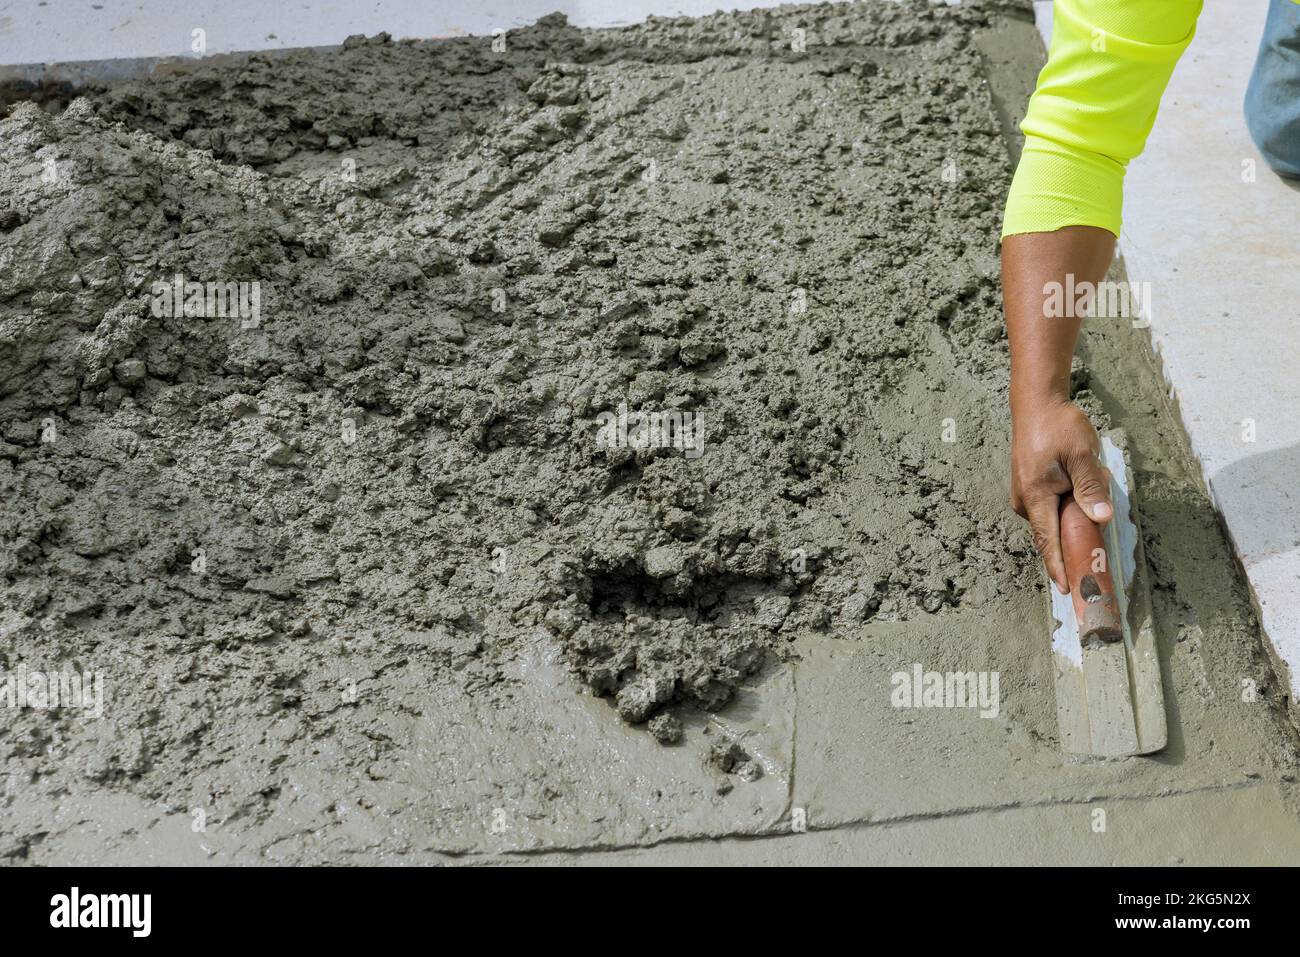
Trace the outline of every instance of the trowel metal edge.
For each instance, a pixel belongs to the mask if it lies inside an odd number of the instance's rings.
[[[1123,628],[1123,641],[1085,649],[1080,642],[1078,623],[1071,598],[1048,584],[1053,621],[1052,646],[1061,747],[1067,753],[1114,757],[1154,753],[1164,748],[1168,740],[1165,707],[1151,613],[1148,573],[1131,492],[1133,486],[1125,455],[1114,439],[1124,440],[1121,432],[1102,436],[1102,460],[1111,473],[1111,494],[1115,517],[1103,528],[1103,541],[1120,608]]]

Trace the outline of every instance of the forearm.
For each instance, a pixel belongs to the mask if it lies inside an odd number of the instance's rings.
[[[1052,48],[1021,127],[1026,141],[1009,194],[1003,227],[1003,295],[1011,357],[1011,503],[1027,519],[1050,576],[1062,592],[1070,590],[1060,534],[1063,497],[1070,496],[1083,515],[1100,524],[1110,519],[1109,481],[1097,458],[1098,436],[1086,414],[1069,400],[1071,359],[1085,311],[1070,290],[1095,288],[1104,279],[1121,226],[1122,189],[1125,164],[1141,152],[1175,62],[1189,43],[1202,0],[1055,0]],[[1059,308],[1045,308],[1052,292]]]
[[[1097,459],[1097,433],[1082,410],[1069,401],[1070,364],[1078,333],[1086,312],[1072,296],[1073,290],[1095,288],[1105,275],[1113,253],[1114,237],[1105,229],[1093,226],[1068,226],[1057,230],[1016,235],[1004,239],[1002,252],[1004,303],[1011,355],[1012,468],[1011,497],[1013,508],[1029,520],[1035,543],[1055,584],[1064,593],[1070,591],[1059,529],[1062,497],[1070,494],[1084,515],[1099,523],[1110,519],[1109,484]],[[1055,295],[1054,309],[1046,308],[1049,296]]]
[[[1079,289],[1090,283],[1093,289],[1103,280],[1113,255],[1114,237],[1105,229],[1089,226],[1072,226],[1049,232],[1029,233],[1006,237],[1002,247],[1002,267],[1004,306],[1011,357],[1011,407],[1013,422],[1027,418],[1046,404],[1069,399],[1070,363],[1083,317],[1077,314],[1074,301],[1062,300],[1063,310],[1047,309],[1049,291]]]

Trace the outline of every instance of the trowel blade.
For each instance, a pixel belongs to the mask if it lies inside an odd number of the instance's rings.
[[[1108,434],[1102,438],[1102,461],[1110,469],[1114,518],[1105,526],[1103,536],[1107,565],[1114,581],[1123,625],[1123,641],[1083,648],[1072,600],[1048,584],[1054,628],[1052,638],[1059,729],[1064,752],[1109,757],[1154,753],[1167,743],[1165,708],[1152,621],[1147,569],[1131,494],[1132,482],[1124,454]]]

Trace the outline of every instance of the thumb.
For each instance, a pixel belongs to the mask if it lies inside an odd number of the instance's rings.
[[[1068,470],[1073,488],[1073,497],[1084,514],[1100,525],[1112,519],[1113,509],[1110,499],[1110,472],[1090,452],[1068,463]]]

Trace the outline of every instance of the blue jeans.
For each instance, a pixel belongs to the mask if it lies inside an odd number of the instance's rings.
[[[1283,176],[1300,178],[1300,5],[1287,0],[1271,0],[1267,19],[1257,58],[1245,98],[1245,111],[1247,126],[1264,159],[1274,171]]]

